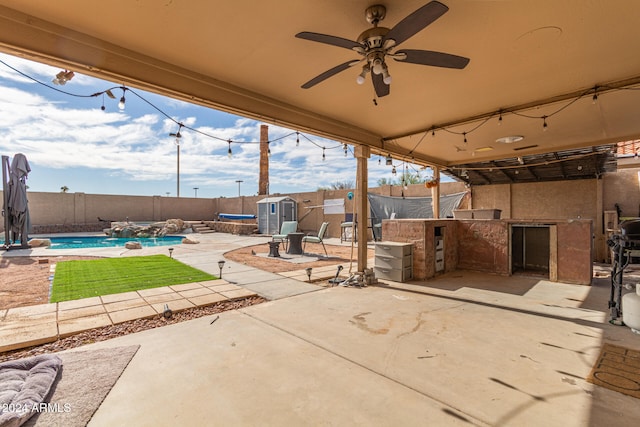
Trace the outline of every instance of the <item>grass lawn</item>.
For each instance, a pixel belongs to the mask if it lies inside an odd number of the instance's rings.
[[[51,302],[57,302],[132,291],[172,285],[212,280],[217,277],[186,265],[165,255],[154,255],[139,257],[109,258],[94,260],[78,260],[59,262],[56,267],[51,296]]]

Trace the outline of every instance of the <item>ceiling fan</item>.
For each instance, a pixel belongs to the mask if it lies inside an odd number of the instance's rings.
[[[437,1],[431,1],[406,17],[392,28],[378,27],[379,22],[383,20],[386,14],[386,8],[382,5],[376,5],[368,7],[365,12],[366,20],[374,26],[362,32],[356,41],[334,36],[310,32],[299,32],[295,37],[353,50],[363,58],[348,61],[324,72],[305,83],[300,87],[307,89],[361,62],[365,61],[361,72],[356,81],[359,85],[365,82],[367,74],[371,74],[374,89],[378,97],[389,95],[391,79],[386,61],[390,57],[396,61],[424,65],[458,69],[464,69],[469,62],[469,58],[440,52],[421,50],[408,49],[392,51],[399,45],[432,23],[449,10],[447,6]]]

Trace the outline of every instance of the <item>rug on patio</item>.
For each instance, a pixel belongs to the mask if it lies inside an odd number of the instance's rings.
[[[604,344],[600,354],[587,380],[594,384],[640,399],[640,351],[628,349],[623,347],[608,344]]]
[[[24,425],[29,426],[62,426],[66,427],[79,426],[86,426],[136,353],[140,346],[132,346],[62,353],[57,354],[63,361],[62,372],[47,399],[48,406],[30,418]]]

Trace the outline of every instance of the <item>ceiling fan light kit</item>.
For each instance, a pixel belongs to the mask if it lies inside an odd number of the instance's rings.
[[[386,8],[382,5],[376,5],[368,7],[365,12],[365,19],[374,26],[362,32],[356,41],[334,36],[310,32],[302,32],[295,34],[297,38],[323,43],[352,50],[359,54],[363,58],[346,62],[330,69],[303,84],[302,88],[307,89],[361,62],[365,61],[361,72],[356,79],[357,84],[363,84],[366,80],[366,75],[371,74],[372,81],[377,97],[382,97],[389,94],[392,80],[387,63],[387,59],[391,58],[398,62],[457,69],[464,69],[469,62],[469,58],[440,52],[410,49],[393,52],[396,47],[435,21],[448,11],[448,7],[437,1],[431,1],[406,17],[390,29],[377,25],[386,17]]]

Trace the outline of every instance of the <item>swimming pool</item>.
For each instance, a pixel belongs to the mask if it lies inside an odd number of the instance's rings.
[[[180,244],[184,236],[170,235],[172,236],[141,238],[119,238],[95,236],[76,236],[54,237],[47,237],[51,242],[49,249],[67,249],[90,248],[117,247],[124,247],[126,242],[135,241],[140,242],[143,247],[166,246]]]

